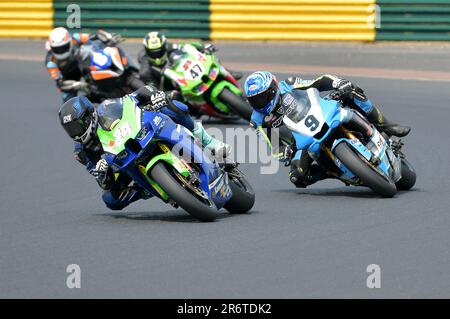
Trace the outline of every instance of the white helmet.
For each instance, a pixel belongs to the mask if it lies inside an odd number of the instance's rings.
[[[70,55],[72,47],[72,37],[68,31],[68,30],[63,27],[58,27],[53,29],[50,34],[48,40],[49,45],[52,52],[56,59],[61,60],[67,59]]]

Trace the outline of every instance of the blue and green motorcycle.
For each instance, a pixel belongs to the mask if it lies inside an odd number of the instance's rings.
[[[134,181],[148,192],[175,207],[180,207],[193,216],[203,221],[214,221],[218,215],[218,210],[223,207],[231,213],[246,213],[253,207],[255,200],[255,195],[252,188],[238,168],[237,163],[219,163],[212,157],[208,156],[201,147],[197,145],[190,131],[184,127],[175,123],[167,116],[158,112],[145,111],[138,107],[134,98],[130,95],[123,97],[123,106],[105,105],[101,104],[97,108],[99,125],[97,131],[101,143],[105,153],[105,159],[117,173],[124,173],[131,177]]]

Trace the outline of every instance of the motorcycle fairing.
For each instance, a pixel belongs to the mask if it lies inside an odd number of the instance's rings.
[[[173,122],[169,117],[162,113],[145,111],[136,106],[136,100],[130,96],[125,96],[123,103],[123,115],[109,132],[99,126],[99,137],[106,153],[105,158],[116,170],[128,174],[133,180],[156,196],[167,201],[169,196],[149,177],[148,171],[159,161],[164,161],[176,169],[184,178],[192,174],[187,160],[183,160],[183,156],[177,155],[177,151],[182,150],[183,154],[187,154],[192,163],[200,168],[200,187],[212,201],[219,210],[231,198],[232,193],[228,183],[228,173],[223,173],[217,163],[208,158],[200,147],[194,142],[192,134],[188,129]],[[143,157],[158,146],[162,148],[163,153],[151,158],[147,163],[145,167],[136,165],[136,160]],[[119,142],[114,140],[119,136]],[[170,150],[168,146],[173,146]]]

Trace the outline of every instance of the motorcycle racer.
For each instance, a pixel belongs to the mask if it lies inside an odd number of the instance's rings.
[[[59,114],[60,122],[66,132],[74,141],[74,153],[76,160],[85,166],[89,173],[95,177],[100,187],[104,190],[102,198],[107,207],[113,210],[120,210],[137,200],[149,198],[151,195],[143,190],[140,186],[134,184],[130,186],[131,178],[123,174],[115,175],[112,169],[102,157],[104,151],[97,135],[98,119],[98,113],[102,108],[121,107],[123,98],[107,99],[95,108],[91,102],[84,97],[73,97],[62,105]],[[205,130],[200,122],[196,122],[189,116],[187,107],[183,104],[169,98],[164,93],[151,86],[145,86],[130,94],[136,101],[136,105],[144,110],[157,111],[169,116],[176,123],[184,126],[192,132],[194,137],[198,139],[203,147],[209,149],[216,157],[227,157],[231,151],[230,146],[210,136]]]
[[[138,67],[127,53],[121,48],[117,46],[109,46],[98,40],[93,40],[86,43],[81,46],[78,54],[79,66],[83,77],[83,81],[87,84],[89,89],[84,91],[92,103],[99,103],[106,99],[121,97],[128,94],[146,85],[139,78],[138,71]]]
[[[82,76],[77,59],[80,47],[82,45],[90,40],[97,39],[106,44],[112,45],[116,43],[120,40],[120,36],[116,34],[106,32],[102,30],[98,30],[95,34],[91,35],[88,33],[74,33],[72,36],[65,27],[57,27],[52,30],[45,45],[46,51],[45,66],[50,76],[56,83],[57,88],[61,93],[61,97],[64,102],[77,95],[77,91],[84,88],[84,83],[79,81]]]
[[[291,77],[284,81],[278,82],[276,78],[272,73],[265,71],[259,71],[249,75],[245,82],[245,92],[249,102],[253,109],[250,125],[262,135],[271,147],[270,140],[264,132],[262,127],[278,127],[282,125],[284,113],[288,110],[294,100],[290,92],[294,90],[305,90],[309,88],[315,88],[319,91],[328,91],[336,89],[340,94],[344,105],[360,112],[378,129],[390,136],[394,135],[400,137],[406,136],[410,132],[410,128],[396,124],[388,120],[381,112],[366,96],[361,88],[347,80],[331,75],[324,75],[314,80],[305,80],[298,77]],[[296,147],[286,146],[272,152],[276,158],[284,162],[291,163],[290,180],[296,187],[303,188],[329,176],[317,164],[313,164],[313,160],[306,150],[296,149]]]
[[[140,77],[143,82],[161,88],[161,70],[168,65],[170,54],[178,50],[183,50],[184,43],[169,43],[164,33],[152,31],[147,34],[143,40],[143,48],[138,55],[138,61],[140,65]],[[212,54],[218,50],[213,44],[204,44],[200,42],[189,43],[202,53]],[[175,90],[171,83],[164,81],[162,90],[166,91]],[[238,80],[242,77],[242,74],[238,72],[230,72],[233,77]]]

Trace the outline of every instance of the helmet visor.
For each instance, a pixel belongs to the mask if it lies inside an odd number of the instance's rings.
[[[56,47],[54,46],[51,47],[52,52],[56,54],[63,54],[69,51],[71,47],[71,43],[70,41],[65,44]]]
[[[156,49],[151,50],[147,48],[146,47],[146,52],[149,57],[153,59],[159,59],[163,57],[166,52],[165,48],[164,46],[160,48],[155,50]]]
[[[77,140],[81,138],[86,132],[89,127],[90,126],[92,121],[92,117],[91,114],[87,113],[81,118],[74,121],[71,121],[63,125],[64,128],[70,137]]]
[[[264,109],[277,95],[278,90],[276,81],[274,80],[273,79],[269,87],[264,91],[260,93],[253,96],[247,97],[248,100],[250,104],[254,109],[259,110]]]

